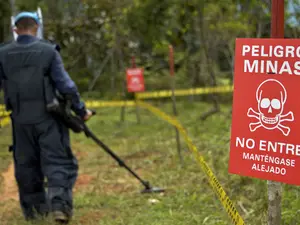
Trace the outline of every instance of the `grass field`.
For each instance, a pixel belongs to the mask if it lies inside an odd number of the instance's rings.
[[[210,187],[204,174],[187,149],[186,145],[182,142],[182,149],[184,157],[184,167],[180,166],[176,148],[174,128],[144,109],[140,110],[142,123],[137,125],[134,108],[127,108],[126,113],[126,123],[119,124],[120,108],[97,109],[98,114],[89,123],[91,129],[145,179],[150,181],[154,185],[166,188],[166,193],[148,195],[139,193],[143,187],[101,149],[82,135],[72,135],[72,141],[73,149],[80,162],[80,175],[77,182],[74,195],[75,207],[75,215],[71,224],[132,225],[194,225],[198,224],[215,225],[226,225],[231,223],[224,209]],[[228,166],[230,131],[230,107],[222,105],[222,113],[213,116],[204,122],[199,120],[200,114],[209,108],[209,105],[201,103],[192,103],[188,101],[179,104],[179,119],[188,131],[190,136],[202,154],[242,216],[247,224],[252,225],[265,224],[267,209],[267,186],[265,181],[228,174]],[[10,142],[10,132],[9,128],[0,129],[0,168],[2,172],[0,202],[0,225],[25,225],[17,200],[17,193],[14,184],[13,172],[9,166],[11,162],[11,157],[7,150],[7,146]],[[284,185],[284,191],[282,205],[283,224],[296,225],[300,224],[300,216],[298,216],[300,206],[299,187]],[[171,104],[159,104],[160,109],[171,114]],[[50,220],[38,222],[34,224],[51,224]]]

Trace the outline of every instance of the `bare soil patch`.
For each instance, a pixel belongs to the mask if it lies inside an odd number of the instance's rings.
[[[15,164],[11,163],[6,171],[1,174],[3,178],[3,190],[1,194],[0,192],[0,199],[1,203],[3,201],[13,200],[18,201],[18,197],[19,198],[17,185],[15,180],[14,171],[14,165]]]

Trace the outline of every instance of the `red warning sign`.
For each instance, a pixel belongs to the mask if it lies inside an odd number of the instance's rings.
[[[237,39],[236,44],[234,81],[234,88],[230,153],[229,172],[235,174],[297,185],[300,185],[300,106],[299,95],[300,73],[300,40],[292,39]]]
[[[126,70],[127,78],[127,86],[128,92],[143,92],[145,89],[144,82],[143,69],[139,68],[130,68]]]

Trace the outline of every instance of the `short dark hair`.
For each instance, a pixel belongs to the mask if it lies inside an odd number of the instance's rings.
[[[33,27],[37,25],[37,24],[34,19],[30,18],[23,18],[21,19],[16,23],[16,27],[19,29],[25,30],[29,30],[33,28]]]

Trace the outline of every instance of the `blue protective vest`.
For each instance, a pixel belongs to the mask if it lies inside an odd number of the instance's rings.
[[[23,124],[32,124],[40,122],[52,116],[48,112],[46,106],[49,100],[49,92],[51,96],[54,92],[54,89],[50,79],[49,73],[51,65],[55,52],[55,46],[41,40],[37,40],[29,44],[19,44],[15,41],[0,47],[0,62],[3,68],[4,76],[4,89],[7,109],[12,111],[12,117],[14,121]]]

